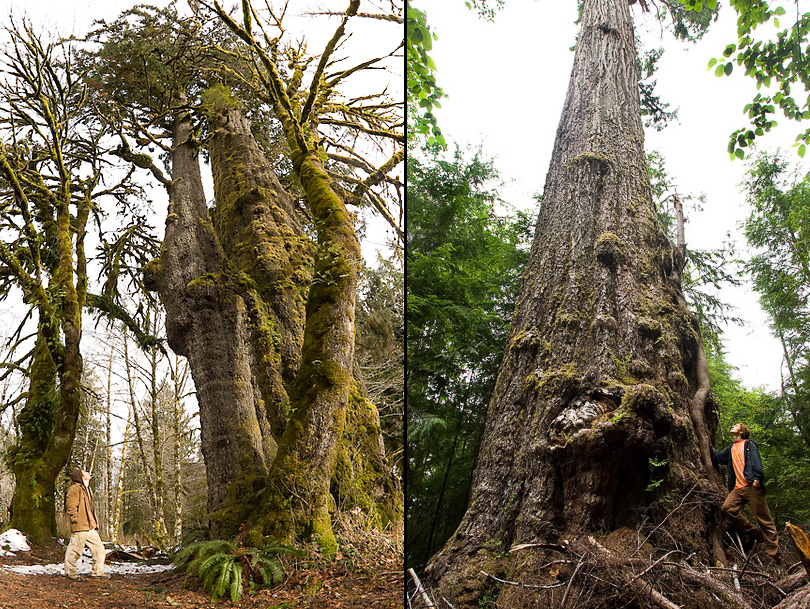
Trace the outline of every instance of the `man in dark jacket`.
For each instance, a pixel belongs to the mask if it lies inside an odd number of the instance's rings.
[[[92,475],[88,472],[80,469],[75,469],[70,473],[70,477],[73,482],[66,495],[65,506],[70,519],[72,534],[65,555],[64,568],[66,576],[73,581],[81,581],[81,577],[77,573],[77,564],[86,544],[90,549],[94,564],[90,578],[109,578],[110,576],[103,573],[106,553],[98,532],[98,522],[96,517],[93,494],[88,485]]]
[[[743,533],[753,533],[755,538],[764,539],[767,553],[775,560],[780,561],[777,531],[770,514],[765,495],[765,487],[763,465],[757,445],[749,439],[750,429],[743,424],[737,423],[730,430],[735,442],[719,452],[710,447],[713,465],[726,465],[728,470],[728,487],[730,492],[721,509],[730,519],[737,530]],[[742,514],[742,509],[747,502],[759,524],[759,530]]]

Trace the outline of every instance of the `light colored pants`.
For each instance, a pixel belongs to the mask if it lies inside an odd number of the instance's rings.
[[[66,576],[75,576],[77,573],[77,562],[83,551],[86,544],[89,547],[92,555],[93,561],[92,575],[102,575],[104,567],[106,552],[98,531],[95,529],[90,531],[83,531],[73,532],[65,555],[64,568]]]

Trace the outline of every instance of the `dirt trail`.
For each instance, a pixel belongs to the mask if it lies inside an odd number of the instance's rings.
[[[338,560],[322,570],[293,568],[287,580],[278,588],[245,594],[237,604],[226,601],[211,602],[210,597],[197,583],[184,587],[185,575],[173,571],[130,575],[113,574],[112,579],[73,582],[60,575],[21,575],[0,567],[0,609],[111,609],[192,608],[285,609],[303,607],[318,609],[390,609],[404,607],[402,564],[394,554],[380,559],[371,567]],[[0,565],[36,565],[60,563],[63,557],[62,547],[36,548],[30,552],[21,552],[17,556],[0,558]]]

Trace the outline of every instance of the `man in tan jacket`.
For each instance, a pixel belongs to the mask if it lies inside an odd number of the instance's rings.
[[[90,578],[111,578],[103,572],[106,553],[98,532],[98,522],[96,517],[93,494],[88,485],[92,475],[88,472],[80,469],[75,469],[70,473],[70,477],[73,482],[66,495],[65,506],[70,519],[72,534],[65,555],[64,568],[67,578],[73,581],[81,581],[81,577],[77,573],[77,564],[86,544],[90,549],[94,561]]]

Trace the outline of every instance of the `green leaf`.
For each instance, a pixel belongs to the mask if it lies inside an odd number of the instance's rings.
[[[718,61],[717,58],[713,58],[709,60],[708,67],[707,69],[711,69],[717,62]]]
[[[806,150],[806,146],[807,145],[803,144],[798,147],[798,155],[803,158],[805,155]]]
[[[730,75],[731,74],[733,69],[733,65],[732,62],[727,62],[729,63],[726,63],[723,70],[726,76]]]
[[[735,150],[735,154],[736,158],[740,159],[744,159],[745,155],[745,153],[742,149],[738,148]]]
[[[773,14],[778,16],[786,14],[786,10],[782,7],[781,6],[776,8]]]
[[[736,44],[730,44],[724,49],[723,54],[726,57],[730,57],[736,50]]]
[[[724,73],[724,65],[722,64],[718,64],[717,68],[715,70],[715,76],[719,77],[723,75]]]

